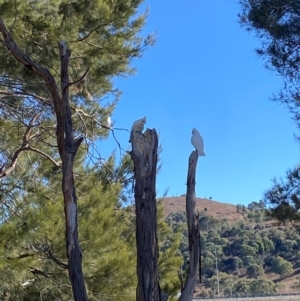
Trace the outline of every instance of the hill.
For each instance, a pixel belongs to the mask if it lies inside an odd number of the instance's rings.
[[[226,219],[231,223],[239,221],[243,221],[243,217],[241,213],[237,213],[236,205],[225,203],[220,202],[213,200],[200,198],[196,198],[196,209],[201,212],[205,210],[207,213],[215,218],[222,219]],[[164,208],[164,214],[166,218],[171,212],[172,213],[180,211],[185,211],[186,201],[184,196],[180,196],[178,197],[166,197],[161,200]]]
[[[271,220],[260,203],[253,202],[238,213],[237,206],[208,199],[196,198],[196,209],[201,212],[206,211],[205,218],[202,223],[201,233],[202,241],[202,275],[203,283],[197,286],[195,295],[212,296],[215,291],[215,254],[208,248],[212,244],[218,251],[218,265],[220,281],[220,286],[225,295],[229,295],[233,292],[240,295],[255,294],[271,294],[275,293],[286,294],[299,293],[300,287],[300,228],[289,224],[284,225],[275,220]],[[168,197],[161,200],[164,210],[165,217],[180,211],[185,212],[186,201],[184,196]],[[174,232],[187,233],[185,215],[176,215],[168,220]],[[283,260],[285,265],[290,264],[292,269],[285,274],[273,267],[272,262],[279,257]],[[180,250],[184,258],[184,262],[188,261],[188,239],[186,233],[180,244]],[[256,223],[259,227],[252,227]]]

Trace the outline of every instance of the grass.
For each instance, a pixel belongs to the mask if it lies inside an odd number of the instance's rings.
[[[236,205],[224,203],[208,199],[200,198],[196,198],[196,209],[200,211],[206,211],[208,215],[210,215],[218,219],[227,219],[229,223],[235,223],[238,221],[242,221],[243,217],[241,213],[237,213]],[[162,198],[162,202],[164,209],[164,214],[166,218],[171,212],[172,213],[179,211],[186,211],[186,203],[185,196],[181,196],[179,197],[172,197]]]

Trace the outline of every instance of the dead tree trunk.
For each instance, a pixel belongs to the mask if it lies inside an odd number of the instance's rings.
[[[156,195],[156,179],[157,157],[158,139],[156,131],[148,129],[144,134],[137,132],[132,132],[131,136],[132,148],[131,156],[133,160],[134,164],[135,185],[134,190],[136,210],[136,234],[137,256],[137,275],[138,281],[136,293],[136,301],[161,301],[158,268],[158,258],[159,254],[157,236],[157,218]]]
[[[57,129],[57,135],[61,156],[63,173],[62,186],[64,201],[64,206],[66,226],[65,234],[66,240],[66,250],[68,258],[69,276],[71,282],[73,294],[75,301],[88,301],[82,270],[82,256],[78,238],[77,205],[77,198],[75,188],[73,172],[73,164],[74,158],[82,140],[82,138],[76,141],[74,139],[70,105],[69,102],[69,77],[68,73],[69,57],[71,53],[64,41],[60,41],[59,45],[61,58],[61,88],[62,92],[61,111],[62,124],[65,130],[59,133]]]
[[[8,31],[3,21],[0,16],[0,31],[2,35],[5,46],[9,49],[11,53],[23,66],[43,79],[52,99],[57,122],[57,130],[56,130],[58,149],[62,161],[63,173],[63,179],[62,186],[65,208],[66,230],[66,243],[68,262],[69,276],[75,301],[87,301],[87,295],[82,272],[82,257],[79,245],[77,223],[77,200],[75,192],[75,188],[73,174],[73,162],[75,155],[82,140],[74,141],[68,90],[69,84],[68,68],[70,52],[65,42],[59,42],[61,58],[61,82],[62,96],[61,96],[53,75],[45,68],[30,59],[18,46]]]
[[[179,301],[192,301],[197,281],[197,273],[199,265],[199,254],[200,250],[199,243],[200,238],[199,227],[199,216],[195,209],[196,202],[195,187],[195,177],[196,167],[198,159],[198,155],[197,151],[193,151],[189,158],[189,162],[187,180],[186,208],[188,230],[189,246],[190,259],[189,264],[186,281],[183,289],[180,296]]]

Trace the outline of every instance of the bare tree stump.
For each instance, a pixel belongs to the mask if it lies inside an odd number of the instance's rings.
[[[136,210],[136,234],[137,256],[137,275],[138,281],[136,293],[136,301],[161,301],[158,268],[158,259],[159,253],[157,235],[157,217],[156,194],[156,176],[157,160],[158,138],[156,131],[147,129],[145,134],[138,132],[131,132],[132,149],[131,154],[134,164],[135,186],[134,191]]]
[[[179,301],[192,301],[197,281],[197,273],[199,265],[199,259],[200,247],[199,242],[200,238],[199,225],[199,214],[195,210],[196,201],[195,188],[195,175],[198,158],[198,154],[197,151],[193,151],[189,158],[189,162],[187,180],[186,207],[187,220],[188,230],[189,246],[190,260],[185,284],[180,296]]]

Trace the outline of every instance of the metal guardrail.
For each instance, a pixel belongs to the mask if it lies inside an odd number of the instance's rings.
[[[255,298],[276,298],[283,297],[285,300],[287,297],[291,297],[300,296],[300,293],[290,293],[288,294],[265,294],[267,295],[259,294],[240,295],[224,296],[220,296],[220,298],[216,297],[199,297],[193,298],[193,301],[206,300],[229,300],[227,301],[235,300],[239,300]]]

